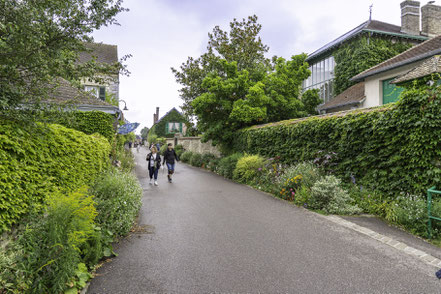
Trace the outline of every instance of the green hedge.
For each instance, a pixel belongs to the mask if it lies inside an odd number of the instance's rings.
[[[73,111],[62,113],[57,111],[46,113],[45,117],[47,122],[59,124],[88,134],[98,133],[102,135],[107,138],[110,142],[114,136],[115,132],[113,125],[116,121],[116,118],[111,114],[105,113],[101,111],[90,111],[86,112],[80,111]]]
[[[21,126],[10,121],[0,120],[0,232],[7,230],[24,215],[32,211],[40,210],[47,195],[56,190],[63,192],[72,191],[93,181],[109,163],[110,145],[106,139],[99,135],[86,135],[81,132],[58,125],[50,125],[37,124],[37,126]]]
[[[423,193],[432,185],[439,185],[441,174],[441,87],[434,87],[430,89],[411,89],[402,93],[400,101],[387,107],[337,114],[329,116],[288,121],[243,129],[236,137],[235,150],[270,157],[280,156],[283,162],[292,164],[297,162],[313,160],[325,168],[347,179],[351,178],[360,184],[385,193],[395,194],[401,191]]]

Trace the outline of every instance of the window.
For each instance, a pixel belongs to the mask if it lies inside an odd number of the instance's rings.
[[[88,92],[97,98],[101,99],[101,100],[105,101],[106,89],[105,87],[101,86],[94,86],[86,85],[85,87],[84,85],[84,90]]]
[[[178,122],[170,122],[166,124],[166,132],[167,134],[174,133],[182,133],[182,123]]]

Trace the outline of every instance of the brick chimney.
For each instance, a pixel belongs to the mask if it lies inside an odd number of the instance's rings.
[[[410,1],[406,0],[400,4],[401,10],[401,32],[406,34],[415,35],[420,35],[420,1]]]
[[[430,1],[425,5],[421,8],[422,18],[422,30],[421,34],[425,36],[432,37],[436,36],[441,34],[441,6],[432,4],[436,1]]]
[[[153,124],[156,124],[159,119],[159,107],[156,107],[156,113],[153,114]]]

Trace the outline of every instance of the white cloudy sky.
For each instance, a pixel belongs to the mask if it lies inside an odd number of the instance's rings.
[[[160,117],[173,107],[178,107],[182,104],[178,91],[180,85],[176,83],[170,68],[177,67],[190,56],[198,57],[205,51],[208,39],[207,35],[217,24],[226,31],[230,21],[234,18],[241,19],[253,14],[257,15],[262,26],[261,36],[264,43],[270,47],[268,57],[275,55],[287,58],[303,52],[310,53],[365,21],[369,18],[369,6],[373,4],[372,19],[400,25],[400,0],[273,0],[269,1],[265,0],[124,0],[124,7],[129,8],[129,12],[120,13],[117,18],[121,26],[106,27],[94,34],[95,41],[118,45],[119,57],[130,53],[133,57],[126,62],[131,73],[130,77],[120,77],[120,98],[127,102],[128,111],[124,111],[126,118],[131,122],[138,122],[142,125],[136,130],[137,134],[143,126],[151,127],[153,120],[153,114],[156,107],[160,107]],[[427,3],[421,1],[421,6]]]

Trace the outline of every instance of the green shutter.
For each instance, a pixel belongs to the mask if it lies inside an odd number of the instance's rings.
[[[385,80],[382,82],[383,90],[383,104],[386,104],[398,101],[400,95],[404,88],[396,86],[395,84],[394,84],[389,83],[396,78],[392,78],[392,79]]]

